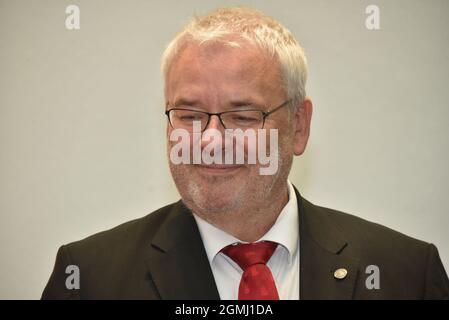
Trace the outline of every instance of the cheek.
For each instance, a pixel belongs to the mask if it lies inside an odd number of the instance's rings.
[[[293,155],[294,154],[295,138],[294,131],[292,127],[290,126],[285,126],[284,128],[280,129],[278,133],[279,135],[278,140],[279,150],[279,154],[281,158],[289,157]]]
[[[294,137],[290,136],[284,136],[281,140],[280,138],[279,147],[279,152],[281,157],[283,158],[290,157],[294,155],[294,150],[295,144]]]
[[[277,129],[274,128],[266,129],[266,132],[261,132],[257,137],[257,146],[262,150],[260,151],[266,150],[268,154],[272,149],[273,153],[277,148],[280,152],[280,149],[287,150],[289,146],[293,147],[294,143],[294,137],[293,130],[289,127],[285,127]]]

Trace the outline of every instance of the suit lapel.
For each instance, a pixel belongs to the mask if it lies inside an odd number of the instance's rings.
[[[300,218],[300,295],[301,299],[350,299],[352,298],[357,275],[358,265],[359,261],[351,251],[350,245],[344,237],[342,233],[331,219],[328,213],[323,212],[322,209],[314,205],[301,197],[298,191],[295,189],[297,195]],[[338,269],[345,269],[348,274],[342,279],[337,279],[333,273]]]
[[[167,218],[153,239],[150,246],[146,262],[150,272],[152,280],[158,292],[161,299],[185,299],[218,300],[220,299],[213,275],[210,266],[198,229],[191,212],[179,200],[173,207]]]
[[[354,258],[342,256],[328,251],[319,246],[311,239],[306,240],[305,237],[301,237],[301,241],[305,244],[301,246],[300,287],[300,291],[301,299],[352,299],[354,287],[357,274],[358,260]],[[334,275],[335,270],[343,268],[348,272],[344,279],[336,279]]]

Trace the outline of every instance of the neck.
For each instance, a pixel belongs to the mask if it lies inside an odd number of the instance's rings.
[[[259,240],[262,236],[266,234],[276,221],[280,213],[287,203],[289,199],[288,194],[288,185],[286,184],[281,190],[281,191],[260,203],[249,204],[239,209],[212,215],[197,210],[193,210],[198,216],[220,229],[240,240],[247,242],[253,242]]]

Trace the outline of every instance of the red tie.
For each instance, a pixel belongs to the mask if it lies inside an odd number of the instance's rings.
[[[244,271],[240,282],[238,298],[240,300],[279,300],[278,294],[274,280],[271,271],[266,265],[268,261],[277,247],[277,243],[269,242],[260,242],[256,243],[242,244],[234,245],[230,245],[220,250],[239,265],[242,269]]]

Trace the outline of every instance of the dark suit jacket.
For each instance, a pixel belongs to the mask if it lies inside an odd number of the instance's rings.
[[[83,240],[62,246],[57,254],[54,270],[42,295],[44,299],[219,299],[217,288],[196,223],[190,211],[180,201],[158,210],[142,218],[128,222],[110,230],[93,235]],[[297,191],[300,220],[300,299],[449,299],[449,282],[435,246],[409,237],[384,227],[338,211],[317,206],[303,199]],[[66,278],[70,275],[65,272],[67,265],[77,265],[80,271],[80,289],[68,290],[65,286]],[[368,289],[365,284],[368,275],[365,268],[370,265],[379,266],[379,289]],[[334,277],[334,270],[344,267],[349,272],[344,279],[339,280]]]

